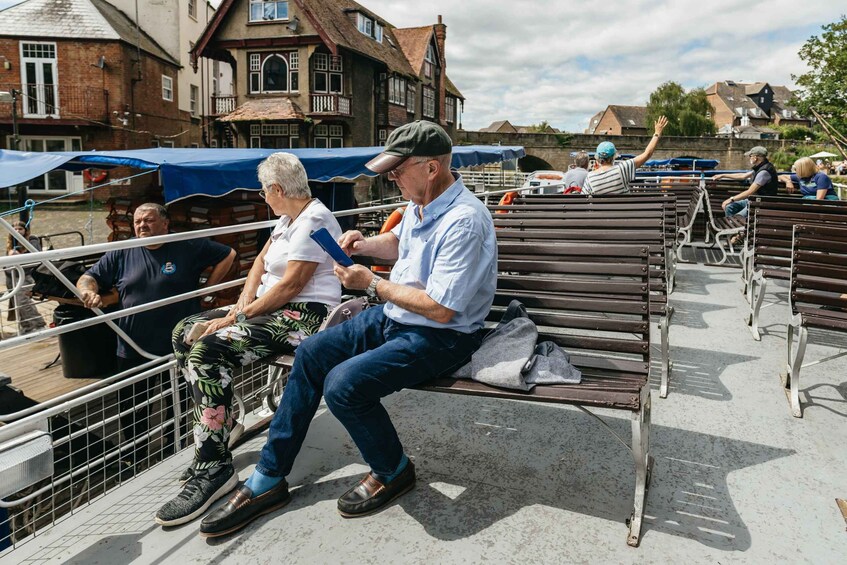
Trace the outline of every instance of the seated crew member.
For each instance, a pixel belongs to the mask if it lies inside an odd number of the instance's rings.
[[[838,200],[832,181],[828,175],[823,171],[819,171],[813,160],[808,157],[803,157],[795,161],[793,168],[792,166],[793,173],[789,175],[779,175],[778,180],[785,183],[789,192],[793,192],[797,186],[799,188],[803,199],[832,200]]]
[[[586,175],[582,191],[583,194],[596,195],[622,193],[629,192],[629,184],[635,177],[636,169],[644,164],[653,154],[664,129],[668,123],[666,117],[660,116],[655,123],[653,137],[643,152],[632,159],[622,160],[615,162],[616,148],[610,141],[601,142],[596,149],[595,158],[598,164],[597,168]]]
[[[341,228],[332,213],[316,198],[312,198],[305,170],[297,157],[288,153],[274,153],[258,166],[258,177],[263,187],[261,194],[280,220],[267,243],[255,260],[238,301],[233,307],[206,312],[183,319],[173,331],[173,351],[190,384],[194,401],[193,428],[195,443],[194,462],[181,479],[186,481],[182,491],[158,511],[155,521],[161,525],[172,526],[188,522],[205,512],[211,504],[234,488],[238,478],[228,446],[232,425],[232,374],[234,369],[269,355],[292,353],[305,338],[316,333],[328,313],[340,302],[341,286],[333,271],[333,260],[310,237],[311,231],[325,227],[335,239],[341,236]],[[184,338],[196,323],[208,324],[201,338],[188,347]]]
[[[405,454],[398,435],[380,398],[452,371],[464,364],[480,344],[482,323],[493,301],[496,282],[496,242],[491,214],[450,169],[452,142],[442,127],[427,121],[417,121],[400,127],[389,136],[384,152],[366,165],[374,172],[388,174],[397,184],[404,197],[411,201],[400,224],[390,232],[366,239],[357,231],[346,232],[338,242],[347,252],[397,261],[386,281],[362,266],[334,267],[344,287],[362,290],[386,302],[307,340],[298,350],[279,408],[275,414],[255,472],[224,504],[201,521],[201,535],[212,537],[235,532],[260,515],[284,506],[290,499],[285,477],[289,474],[323,394],[327,406],[351,436],[371,472],[341,496],[337,504],[340,515],[350,518],[374,513],[415,486],[415,467]]]
[[[201,273],[208,267],[213,267],[206,286],[218,284],[229,270],[235,257],[235,251],[224,245],[205,239],[197,239],[112,251],[108,252],[77,281],[85,307],[98,308],[116,302],[115,294],[108,292],[115,288],[122,307],[129,308],[196,290],[199,286]],[[156,355],[167,355],[171,352],[170,332],[182,318],[200,311],[200,300],[190,299],[118,319],[117,323],[137,345],[147,352]],[[119,403],[122,414],[121,427],[125,442],[143,437],[149,430],[149,399],[161,376],[154,376],[119,389]],[[143,238],[166,235],[169,227],[168,213],[163,206],[151,202],[139,205],[132,216],[136,238]],[[122,372],[148,361],[119,337],[117,351],[117,371]],[[133,466],[147,457],[147,440],[136,444],[127,462]],[[164,431],[166,445],[172,443],[171,434]]]
[[[585,179],[588,173],[589,156],[585,151],[579,151],[574,159],[574,167],[568,170],[565,175],[563,181],[563,189],[556,192],[562,192],[566,189],[573,187],[578,187],[581,189],[584,187]]]
[[[734,180],[742,180],[753,179],[749,188],[724,200],[722,206],[726,217],[737,215],[747,218],[749,210],[749,196],[756,194],[763,196],[777,196],[779,182],[776,168],[767,160],[768,153],[767,148],[760,146],[756,146],[747,151],[744,155],[748,157],[752,170],[740,173],[729,173],[719,174],[711,177],[715,180],[729,179]],[[737,236],[733,238],[733,244],[741,238]]]

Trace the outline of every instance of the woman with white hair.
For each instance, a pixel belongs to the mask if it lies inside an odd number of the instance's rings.
[[[262,185],[261,196],[280,219],[269,240],[255,260],[238,301],[234,306],[186,317],[173,330],[173,345],[176,358],[191,387],[194,401],[193,424],[195,455],[191,466],[181,477],[187,482],[179,495],[164,505],[156,514],[156,522],[167,527],[185,523],[199,516],[216,500],[234,488],[238,480],[228,446],[232,425],[232,373],[235,368],[273,354],[291,353],[306,338],[316,332],[326,316],[340,302],[341,286],[333,271],[334,262],[310,237],[311,231],[325,227],[335,239],[340,237],[341,229],[335,217],[319,200],[312,198],[305,170],[297,157],[287,153],[274,153],[258,166],[258,177]],[[198,340],[187,346],[186,336],[198,334],[191,328],[202,323],[205,328]]]

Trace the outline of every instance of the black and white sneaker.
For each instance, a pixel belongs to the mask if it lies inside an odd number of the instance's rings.
[[[189,480],[195,476],[195,470],[193,466],[189,466],[189,467],[185,469],[178,479],[180,486],[184,486]]]
[[[203,514],[214,502],[235,488],[238,482],[238,477],[231,463],[209,469],[195,470],[192,477],[187,481],[182,491],[173,499],[164,504],[156,514],[155,522],[163,526],[174,526],[183,524],[191,521]]]

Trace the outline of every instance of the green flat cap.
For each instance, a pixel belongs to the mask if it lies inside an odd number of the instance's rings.
[[[452,142],[446,131],[434,122],[420,120],[403,125],[392,132],[388,138],[383,152],[365,165],[370,170],[379,174],[386,173],[394,169],[410,157],[415,156],[431,157],[449,154],[452,152]]]

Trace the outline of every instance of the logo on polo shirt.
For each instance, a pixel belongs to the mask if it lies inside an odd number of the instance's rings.
[[[161,273],[167,275],[173,275],[176,271],[176,265],[172,262],[169,261],[164,263],[161,267]]]

